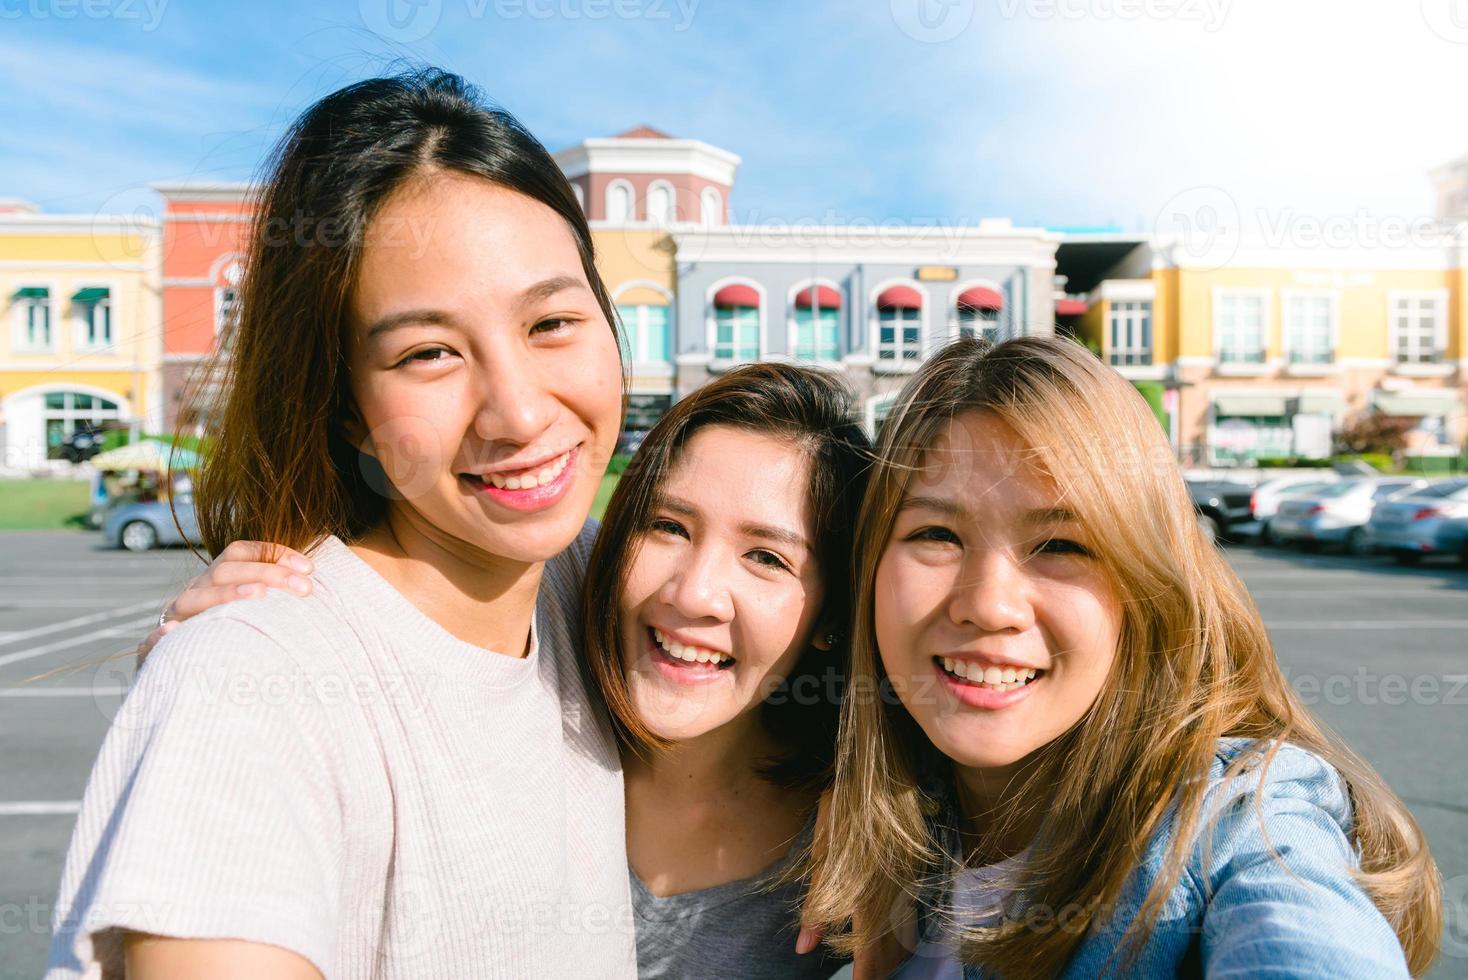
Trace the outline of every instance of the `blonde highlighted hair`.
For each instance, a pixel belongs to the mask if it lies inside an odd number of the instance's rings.
[[[829,840],[814,866],[804,917],[826,925],[833,946],[849,952],[881,936],[943,860],[933,826],[934,800],[922,787],[929,765],[947,766],[896,699],[872,696],[884,679],[873,622],[876,571],[910,483],[931,447],[962,413],[983,412],[1012,427],[1087,531],[1097,559],[1122,601],[1122,625],[1111,675],[1088,712],[1072,729],[1033,755],[1006,808],[1003,829],[1032,824],[1041,828],[1019,881],[1025,903],[1068,911],[1067,926],[1042,929],[1031,924],[965,933],[962,957],[1004,975],[1055,975],[1063,969],[1101,910],[1113,907],[1147,845],[1167,820],[1175,821],[1171,847],[1120,952],[1123,962],[1144,943],[1181,874],[1200,828],[1206,779],[1221,738],[1237,737],[1306,747],[1339,770],[1349,789],[1361,884],[1395,929],[1413,974],[1424,973],[1436,955],[1441,923],[1439,878],[1423,834],[1410,813],[1373,770],[1326,730],[1298,699],[1280,670],[1259,614],[1240,580],[1197,526],[1191,499],[1164,434],[1137,391],[1088,351],[1067,339],[1021,338],[998,344],[958,340],[929,360],[905,387],[884,429],[858,525],[853,578],[856,593],[851,682],[841,720]]]

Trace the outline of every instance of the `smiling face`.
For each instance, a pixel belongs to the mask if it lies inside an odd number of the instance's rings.
[[[439,172],[414,181],[388,198],[369,226],[350,306],[349,368],[356,413],[351,435],[381,462],[395,493],[394,508],[419,526],[494,556],[527,562],[545,561],[571,543],[585,520],[614,443],[621,419],[620,365],[615,338],[585,275],[574,235],[561,217],[541,202],[478,178]]]
[[[622,658],[632,704],[653,734],[676,741],[694,738],[751,714],[778,681],[788,676],[810,641],[822,600],[821,577],[811,544],[814,528],[808,500],[810,477],[806,455],[792,442],[716,424],[699,430],[687,443],[664,480],[647,529],[636,548],[619,604]]]
[[[971,412],[957,417],[913,477],[875,576],[874,619],[882,662],[904,704],[937,748],[962,767],[989,769],[1011,766],[1070,729],[1097,699],[1115,657],[1121,621],[1120,606],[1092,551],[1085,529],[1067,511],[1053,482],[1023,461],[1028,451],[1011,428],[990,415]]]

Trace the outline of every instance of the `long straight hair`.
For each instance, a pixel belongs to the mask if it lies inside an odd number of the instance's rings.
[[[561,216],[575,239],[585,275],[613,332],[617,323],[606,289],[596,270],[590,230],[567,179],[543,146],[510,114],[487,104],[478,91],[456,75],[428,68],[395,76],[366,80],[330,94],[306,110],[282,138],[257,201],[240,293],[240,313],[229,351],[219,350],[215,366],[227,392],[196,488],[198,516],[205,547],[214,555],[232,540],[251,539],[304,549],[331,533],[350,540],[383,519],[388,501],[383,475],[345,434],[343,423],[353,409],[345,362],[348,306],[370,222],[389,196],[412,180],[430,180],[439,172],[474,176],[539,201]]]
[[[1353,806],[1353,842],[1361,855],[1358,879],[1394,928],[1414,974],[1425,971],[1434,957],[1441,924],[1439,878],[1423,834],[1408,810],[1377,775],[1304,707],[1283,676],[1256,607],[1216,547],[1202,535],[1170,446],[1142,398],[1119,375],[1070,341],[1023,337],[992,347],[980,341],[957,340],[926,363],[905,389],[884,431],[858,525],[851,691],[874,690],[884,678],[874,629],[875,575],[909,484],[930,446],[964,413],[981,412],[1010,426],[1086,528],[1102,568],[1122,600],[1122,625],[1111,673],[1085,717],[1029,760],[998,831],[1039,823],[1036,845],[1017,882],[1023,902],[1074,913],[1066,925],[1045,929],[1022,923],[980,933],[967,929],[961,957],[1007,976],[1052,976],[1062,971],[1100,909],[1112,908],[1139,857],[1167,819],[1176,821],[1170,851],[1123,943],[1121,962],[1138,952],[1180,876],[1200,826],[1206,779],[1221,737],[1242,737],[1273,746],[1238,760],[1266,767],[1280,743],[1290,742],[1318,754],[1343,774]],[[937,803],[921,782],[929,771],[953,772],[901,705],[890,698],[849,696],[843,709],[829,844],[814,871],[807,915],[830,926],[840,949],[853,950],[881,933],[944,859],[931,818]]]
[[[692,436],[713,426],[722,426],[783,440],[808,457],[808,499],[814,519],[814,550],[823,585],[823,607],[816,622],[834,624],[837,642],[830,651],[806,650],[785,682],[761,704],[762,722],[780,748],[761,770],[772,782],[792,788],[812,788],[829,783],[841,689],[844,684],[851,588],[850,557],[856,514],[870,461],[870,442],[854,418],[850,390],[831,372],[785,364],[759,363],[736,369],[711,381],[675,404],[649,433],[611,496],[588,565],[583,596],[584,664],[591,688],[600,692],[610,711],[621,748],[642,753],[669,745],[649,729],[630,698],[622,655],[620,600],[639,547],[657,510],[665,482]]]

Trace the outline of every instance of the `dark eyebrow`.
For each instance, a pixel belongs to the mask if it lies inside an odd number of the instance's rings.
[[[587,284],[575,276],[561,275],[546,279],[522,291],[516,302],[517,307],[524,307],[544,300],[562,291],[572,289],[589,291]]]
[[[385,316],[374,323],[367,331],[367,339],[372,339],[381,334],[409,324],[430,324],[452,326],[456,321],[449,313],[440,310],[426,309],[416,309],[403,311]]]
[[[811,551],[811,546],[803,535],[789,529],[747,522],[738,526],[739,533],[748,536],[777,542]],[[657,498],[655,505],[679,515],[687,517],[697,517],[699,512],[693,504],[678,497],[662,494]]]
[[[455,318],[446,311],[430,309],[414,309],[388,315],[374,323],[366,333],[369,340],[381,334],[408,324],[428,324],[450,326],[456,325]],[[514,303],[517,307],[522,308],[544,300],[562,291],[570,289],[590,290],[584,282],[576,277],[563,275],[551,277],[529,287],[521,293]]]

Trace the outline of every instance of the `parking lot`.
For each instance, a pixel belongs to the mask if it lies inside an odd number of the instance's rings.
[[[11,532],[0,535],[0,980],[36,977],[44,963],[51,908],[72,823],[93,757],[132,676],[131,648],[155,623],[158,609],[200,566],[185,549],[139,555],[102,549],[97,535],[84,532]],[[1432,976],[1468,976],[1468,777],[1468,570],[1459,565],[1431,563],[1405,569],[1384,561],[1233,545],[1227,551],[1265,615],[1283,665],[1303,697],[1388,779],[1425,827],[1448,885],[1448,910],[1457,923],[1448,938],[1449,952]]]

